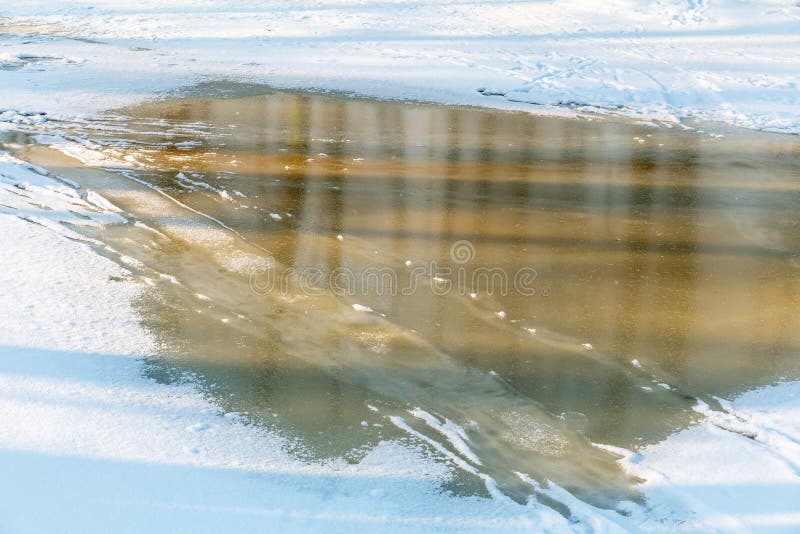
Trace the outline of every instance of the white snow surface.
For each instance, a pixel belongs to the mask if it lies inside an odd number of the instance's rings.
[[[135,2],[116,0],[20,0],[0,6],[0,46],[0,108],[68,115],[101,111],[199,81],[222,78],[292,87],[349,91],[382,98],[406,98],[571,115],[582,109],[669,121],[692,117],[781,132],[800,133],[800,6],[795,0],[612,0],[601,3],[585,0],[515,1],[407,0],[142,0]]]
[[[621,451],[624,456],[622,462],[630,472],[646,480],[642,489],[653,507],[653,515],[657,516],[665,511],[683,517],[686,521],[676,530],[692,532],[800,532],[800,392],[800,381],[782,383],[750,391],[729,402],[719,399],[724,411],[713,411],[701,403],[694,409],[705,416],[701,423],[673,435],[664,441],[646,448],[637,454]]]
[[[722,402],[723,412],[698,404],[699,423],[637,453],[618,449],[622,465],[641,478],[648,511],[628,518],[583,504],[555,485],[540,490],[570,506],[575,523],[538,504],[518,505],[496,494],[491,498],[456,498],[438,490],[453,468],[431,458],[424,440],[382,443],[357,465],[301,463],[284,451],[284,439],[221,411],[190,386],[161,385],[143,377],[143,358],[157,351],[153,341],[140,325],[132,303],[142,290],[123,268],[91,251],[92,243],[69,226],[124,223],[126,218],[102,197],[0,151],[0,532],[200,532],[286,530],[362,531],[437,530],[798,532],[800,521],[800,382],[781,383]],[[89,115],[199,82],[223,78],[289,87],[341,90],[383,98],[407,98],[569,115],[589,110],[667,121],[696,118],[789,133],[800,133],[800,7],[795,1],[583,1],[465,1],[336,0],[282,1],[202,0],[198,1],[22,0],[0,6],[0,131],[45,120],[37,111],[68,118]],[[461,443],[459,430],[448,421],[426,420],[452,442]]]

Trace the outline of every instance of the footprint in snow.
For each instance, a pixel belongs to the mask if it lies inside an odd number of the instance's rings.
[[[196,433],[203,432],[211,428],[212,426],[211,424],[207,423],[199,423],[197,424],[191,425],[187,427],[186,428],[187,431]]]

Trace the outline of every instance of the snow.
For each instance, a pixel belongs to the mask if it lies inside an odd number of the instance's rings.
[[[800,531],[800,382],[786,382],[696,407],[698,423],[636,453],[598,444],[619,454],[622,466],[643,480],[644,510],[632,506],[629,517],[590,507],[554,484],[528,483],[573,511],[571,521],[537,502],[521,505],[507,499],[485,478],[492,498],[457,498],[439,489],[457,467],[480,476],[461,428],[418,409],[409,413],[446,439],[458,455],[394,415],[389,420],[412,437],[406,442],[382,442],[360,462],[303,463],[286,452],[283,437],[221,411],[191,385],[162,385],[144,377],[145,359],[158,349],[140,324],[132,304],[143,289],[122,266],[93,252],[99,244],[72,229],[81,225],[131,224],[108,199],[0,151],[0,428],[0,529],[4,532],[201,532],[274,530],[379,531],[416,530],[669,531]],[[795,1],[632,1],[490,1],[311,0],[300,2],[221,0],[155,2],[20,0],[3,6],[0,21],[0,132],[44,122],[48,115],[77,119],[200,82],[220,79],[349,92],[382,98],[406,98],[571,116],[589,112],[627,115],[653,124],[702,119],[779,132],[800,133],[800,8]],[[119,167],[84,140],[42,135],[36,141],[55,146],[91,165]],[[213,186],[182,175],[186,188]],[[372,312],[366,305],[352,304],[354,311]]]
[[[445,419],[444,423],[440,422],[435,416],[419,408],[410,411],[411,415],[424,421],[430,427],[444,436],[450,443],[461,455],[474,464],[481,465],[482,463],[467,444],[468,438],[465,431],[452,421]]]
[[[643,489],[650,502],[681,513],[687,520],[681,529],[685,531],[760,532],[797,532],[800,528],[800,388],[800,382],[786,382],[748,392],[729,402],[719,399],[724,411],[713,411],[701,402],[695,410],[706,416],[701,422],[635,454],[626,453],[624,462],[632,473],[646,479]]]
[[[209,79],[230,79],[290,87],[345,91],[383,98],[404,98],[518,109],[569,116],[584,111],[630,115],[648,121],[675,121],[688,117],[726,122],[744,127],[800,133],[800,6],[791,0],[657,1],[614,0],[601,4],[584,0],[462,2],[453,0],[415,2],[354,0],[260,1],[231,0],[171,1],[76,0],[67,4],[45,0],[21,0],[2,7],[5,18],[0,27],[0,104],[7,108],[67,115],[96,112]]]
[[[66,182],[54,180],[46,176],[47,171],[28,164],[0,151],[0,213],[13,214],[30,222],[50,228],[65,236],[79,240],[86,240],[81,235],[61,223],[82,226],[94,226],[125,221],[123,217],[104,207],[102,197],[94,192],[88,192],[84,201],[73,185]]]

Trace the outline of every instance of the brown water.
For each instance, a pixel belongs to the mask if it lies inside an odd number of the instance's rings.
[[[115,226],[95,235],[111,247],[101,253],[139,259],[133,271],[153,286],[139,304],[145,323],[163,343],[162,355],[149,364],[153,377],[172,381],[190,374],[226,409],[239,411],[296,439],[298,454],[356,459],[379,440],[409,437],[437,443],[462,470],[450,489],[468,493],[482,490],[482,478],[491,477],[505,493],[520,500],[535,493],[515,472],[555,481],[586,500],[606,507],[636,496],[635,488],[615,464],[615,457],[590,445],[597,442],[632,448],[658,440],[691,421],[693,404],[800,374],[800,141],[795,137],[730,130],[721,139],[705,133],[607,120],[549,119],[522,114],[405,103],[385,103],[300,94],[227,87],[239,96],[189,97],[147,104],[105,121],[60,125],[63,130],[93,141],[106,155],[136,163],[133,169],[88,170],[43,148],[31,148],[23,155],[99,191],[144,224]]]

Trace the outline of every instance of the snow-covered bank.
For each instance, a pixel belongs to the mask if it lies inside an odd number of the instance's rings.
[[[687,519],[682,530],[697,531],[745,532],[798,532],[800,526],[800,382],[788,382],[745,393],[731,402],[720,400],[724,412],[710,410],[702,404],[695,409],[706,416],[700,424],[680,432],[623,460],[632,473],[646,479],[642,489],[657,512],[669,509]]]
[[[77,0],[68,4],[38,0],[22,0],[2,7],[0,15],[7,17],[0,27],[0,103],[1,107],[71,114],[96,111],[131,102],[165,90],[211,78],[229,78],[290,87],[309,87],[359,92],[371,96],[527,109],[547,113],[572,113],[577,108],[667,120],[689,117],[711,119],[751,128],[800,133],[800,7],[792,0],[698,2],[617,0],[598,6],[596,2],[564,1],[467,2],[448,0],[424,2],[345,0],[291,2],[223,0],[201,2],[144,0],[133,5],[117,0]],[[574,104],[569,110],[552,105]]]

